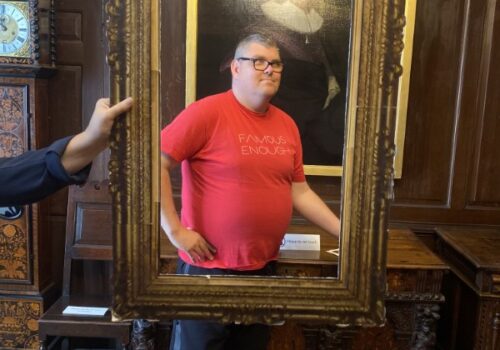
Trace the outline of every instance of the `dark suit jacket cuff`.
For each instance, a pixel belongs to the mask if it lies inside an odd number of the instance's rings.
[[[47,154],[46,152],[45,159],[48,170],[52,176],[61,181],[70,184],[80,184],[84,183],[87,179],[90,172],[92,162],[85,167],[76,173],[71,175],[67,173],[63,166],[61,162],[61,157],[69,142],[73,136],[70,136],[56,141],[48,147]]]

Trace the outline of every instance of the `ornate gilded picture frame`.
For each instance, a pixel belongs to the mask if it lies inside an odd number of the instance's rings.
[[[117,124],[111,143],[112,154],[110,163],[114,229],[114,290],[113,315],[115,319],[207,318],[229,321],[270,323],[285,320],[317,321],[358,325],[376,325],[384,322],[384,304],[388,202],[392,194],[394,147],[394,127],[396,112],[396,82],[401,71],[402,31],[404,24],[404,3],[397,0],[375,0],[353,1],[352,34],[350,49],[347,137],[342,186],[342,227],[338,278],[228,276],[224,277],[189,276],[160,273],[159,174],[159,157],[160,45],[170,45],[160,34],[160,0],[111,0],[107,6],[109,21],[107,30],[110,48],[108,59],[111,69],[112,101],[117,101],[127,96],[135,97],[134,109]]]

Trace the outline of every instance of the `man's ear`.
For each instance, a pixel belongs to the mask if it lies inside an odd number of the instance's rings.
[[[231,67],[230,65],[231,71],[231,73],[233,77],[236,77],[239,73],[240,66],[238,60],[234,59],[231,62]]]

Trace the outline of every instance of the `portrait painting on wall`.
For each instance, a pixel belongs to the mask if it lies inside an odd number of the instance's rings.
[[[262,33],[274,39],[279,46],[281,58],[284,63],[279,92],[273,99],[272,103],[287,112],[297,124],[303,144],[304,164],[335,166],[342,165],[346,111],[351,13],[351,0],[248,0],[244,1],[224,0],[198,0],[196,55],[196,99],[227,90],[231,87],[230,63],[234,56],[234,50],[238,40],[251,33]]]

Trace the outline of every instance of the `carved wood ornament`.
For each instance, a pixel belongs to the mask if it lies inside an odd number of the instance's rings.
[[[374,325],[384,323],[384,302],[388,203],[392,195],[395,106],[397,91],[393,88],[402,68],[399,63],[402,47],[404,2],[397,0],[366,0],[353,2],[353,9],[346,152],[344,157],[342,231],[339,278],[313,278],[215,277],[164,275],[159,274],[159,106],[159,46],[171,44],[161,39],[159,18],[160,0],[111,0],[106,7],[109,17],[107,32],[110,48],[108,58],[111,69],[112,100],[116,102],[127,96],[135,97],[134,109],[119,122],[112,137],[110,168],[112,185],[114,232],[114,291],[113,316],[118,319],[147,318],[207,318],[231,321],[268,323],[280,320],[323,321],[334,323]]]

